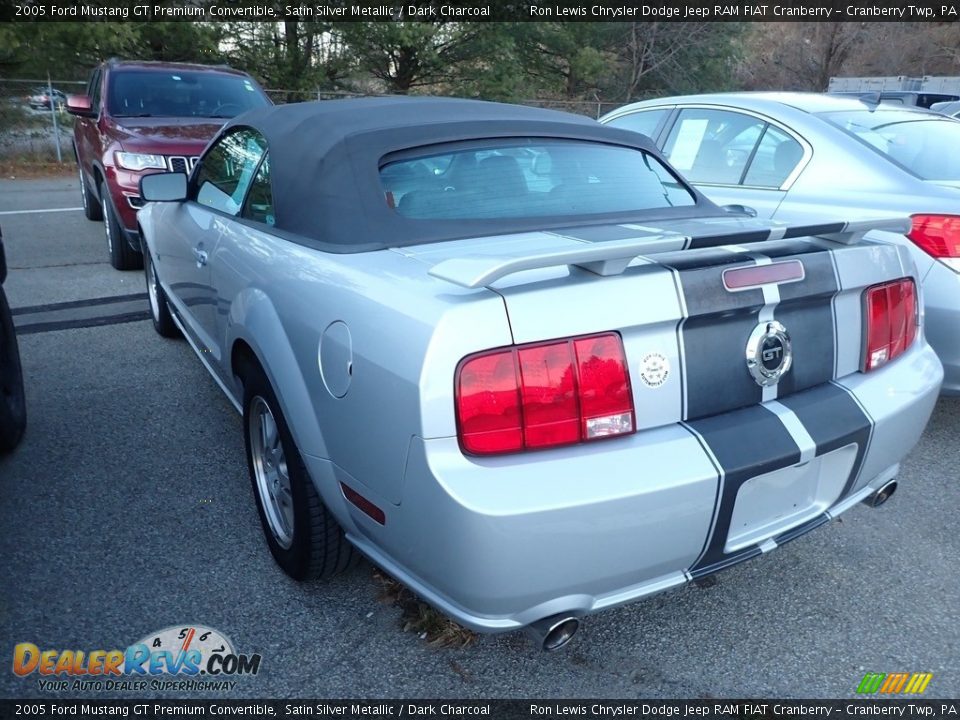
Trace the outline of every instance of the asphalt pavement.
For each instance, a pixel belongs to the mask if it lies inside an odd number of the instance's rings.
[[[35,181],[0,181],[0,220],[11,271],[6,290],[17,315],[28,402],[28,428],[22,445],[0,465],[0,698],[58,697],[38,686],[36,673],[23,679],[10,671],[14,645],[28,641],[43,649],[120,649],[166,626],[200,624],[223,632],[239,652],[262,655],[260,673],[238,679],[222,697],[617,698],[851,697],[866,672],[933,672],[926,696],[960,697],[960,539],[955,520],[960,500],[960,400],[942,398],[921,441],[902,465],[899,491],[886,506],[874,510],[861,506],[795,542],[719,575],[710,587],[692,586],[588,618],[572,644],[558,653],[542,654],[521,633],[482,637],[468,649],[437,649],[401,627],[400,610],[381,599],[371,566],[364,564],[332,581],[297,584],[274,565],[261,534],[244,460],[240,418],[184,341],[160,339],[149,322],[128,317],[146,310],[142,272],[117,272],[108,265],[102,226],[84,219],[75,178]],[[106,696],[137,698],[136,692],[118,691]]]

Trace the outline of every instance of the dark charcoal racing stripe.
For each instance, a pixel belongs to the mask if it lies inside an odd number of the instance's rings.
[[[873,430],[873,420],[854,399],[848,390],[832,383],[828,383],[802,393],[779,399],[780,403],[792,410],[804,426],[818,447],[815,455],[819,456],[853,443],[857,443],[857,451],[852,470],[841,492],[840,500],[849,493],[859,475]]]
[[[804,264],[805,279],[800,282],[779,285],[780,301],[774,313],[777,320],[785,326],[791,338],[793,357],[793,367],[778,383],[778,398],[831,381],[834,376],[836,347],[833,300],[839,291],[831,253],[823,249],[817,253],[779,257],[778,262],[796,258]]]
[[[684,271],[709,268],[717,266],[723,266],[720,271],[737,265],[752,266],[756,262],[750,257],[745,255],[733,253],[726,249],[706,249],[693,254],[688,251],[658,254],[655,259],[662,264],[679,271]]]
[[[829,522],[829,517],[825,512],[806,522],[773,538],[775,543],[779,546],[791,541]]]
[[[719,245],[736,245],[763,242],[770,238],[770,230],[757,231],[745,232],[732,235],[721,231],[715,231],[714,234],[706,234],[694,236],[689,247],[692,249],[715,247]]]
[[[762,289],[752,289],[734,293],[727,290],[723,283],[723,272],[729,268],[754,266],[757,261],[742,254],[720,250],[697,253],[673,254],[658,259],[665,266],[675,271],[687,311],[687,318],[678,328],[683,350],[684,397],[686,401],[684,419],[693,419],[713,415],[760,402],[763,392],[746,371],[745,350],[746,342],[757,323],[759,312],[764,304]]]
[[[808,255],[823,252],[825,248],[822,244],[806,239],[795,239],[787,241],[777,241],[763,247],[763,254],[773,259],[779,259],[787,256],[804,255]],[[806,262],[805,258],[802,259]]]
[[[776,320],[783,324],[790,336],[793,356],[793,364],[789,372],[782,376],[778,384],[778,398],[828,382],[833,378],[835,349],[834,344],[832,294],[824,296],[784,303],[777,306],[775,313]]]
[[[695,577],[711,573],[759,553],[759,548],[755,546],[728,555],[724,551],[737,494],[744,482],[759,475],[794,465],[800,461],[800,449],[778,417],[762,406],[756,405],[744,409],[688,423],[689,429],[700,436],[713,454],[723,470],[723,486],[716,519],[707,546],[701,556],[689,571]]]
[[[833,223],[817,225],[791,227],[786,231],[783,237],[786,239],[807,236],[828,235],[843,232],[846,227],[846,223]]]
[[[742,550],[732,554],[723,556],[723,558],[711,564],[705,565],[697,565],[689,570],[689,574],[693,580],[708,576],[737,564],[761,555],[762,551],[757,546],[753,546]]]
[[[731,268],[756,266],[757,262],[753,257],[726,249],[666,254],[657,258],[661,264],[675,271],[687,310],[687,318],[678,329],[683,348],[685,389],[684,420],[694,420],[758,403],[763,400],[763,390],[750,376],[746,366],[746,345],[751,334],[759,323],[764,304],[764,290],[757,288],[734,292],[727,290],[723,282],[723,272]],[[780,379],[776,395],[783,396],[828,382],[833,378],[835,363],[834,313],[832,302],[839,288],[827,243],[793,240],[774,243],[778,263],[796,259],[804,265],[804,280],[778,284],[779,300],[772,310],[772,317],[783,324],[791,338],[794,356],[792,369]],[[786,249],[794,250],[794,254],[783,254]]]
[[[731,314],[731,308],[721,309],[714,313],[692,316],[683,324],[682,337],[684,348],[687,401],[685,420],[704,418],[762,402],[762,389],[751,377],[746,367],[745,348],[748,338],[758,322],[759,311],[763,304],[761,299],[760,304],[743,308],[737,314]]]
[[[799,260],[803,264],[805,277],[802,282],[788,283],[779,286],[781,304],[797,298],[815,296],[832,296],[839,291],[830,252],[821,248],[816,248],[817,252],[808,254],[801,254],[777,256],[778,261],[786,261],[792,259]]]

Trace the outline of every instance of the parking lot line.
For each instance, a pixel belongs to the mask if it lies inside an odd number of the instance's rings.
[[[41,209],[22,210],[6,211],[0,211],[0,215],[33,214],[51,212],[66,212],[83,210],[82,206],[78,207],[61,208]]]

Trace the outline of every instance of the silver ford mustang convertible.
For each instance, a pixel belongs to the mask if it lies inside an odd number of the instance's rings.
[[[330,575],[349,565],[357,550],[459,622],[484,632],[529,628],[548,649],[565,644],[585,614],[637,600],[765,553],[827,522],[860,501],[878,505],[891,494],[900,461],[920,437],[938,394],[943,369],[924,338],[916,272],[907,248],[886,241],[910,227],[905,219],[783,223],[753,219],[713,204],[678,176],[645,137],[564,113],[452,99],[382,98],[289,105],[254,110],[227,123],[191,173],[143,177],[140,219],[152,320],[160,335],[183,334],[243,417],[250,474],[267,543],[280,566],[295,579]]]

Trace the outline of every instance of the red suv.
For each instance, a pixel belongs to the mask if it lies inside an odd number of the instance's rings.
[[[91,220],[103,220],[111,264],[121,270],[142,268],[140,239],[137,232],[136,211],[144,204],[139,195],[139,178],[146,174],[165,171],[190,172],[206,145],[227,119],[250,109],[270,104],[269,98],[249,75],[229,68],[189,64],[111,60],[94,69],[85,95],[69,96],[67,110],[75,116],[74,147],[79,169],[81,196],[86,217]]]

